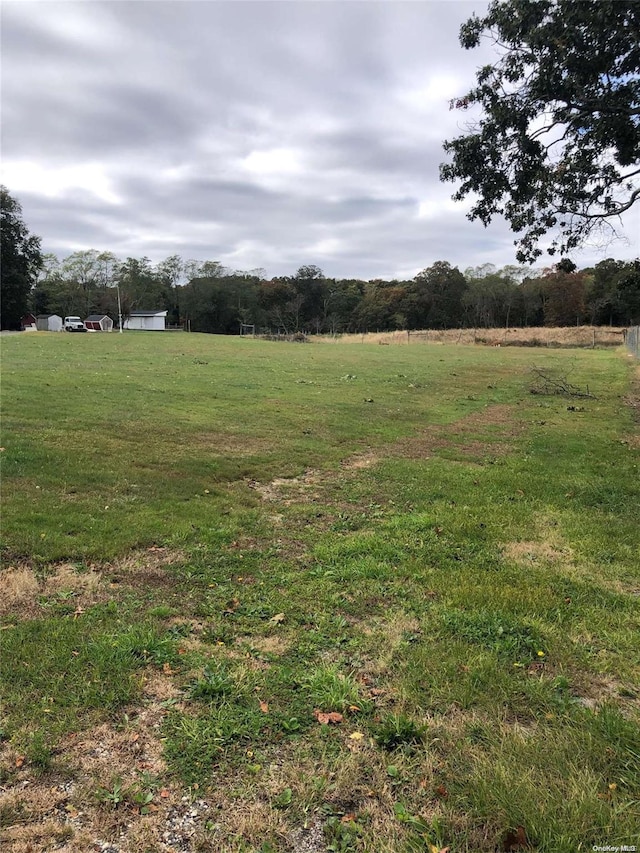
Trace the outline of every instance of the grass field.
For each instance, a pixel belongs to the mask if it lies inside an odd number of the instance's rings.
[[[528,850],[563,853],[639,843],[640,818],[640,559],[640,372],[621,350],[305,345],[199,335],[38,335],[3,337],[3,399],[2,740],[0,814],[6,851],[200,851],[425,853]],[[593,394],[584,398],[542,394],[533,368]]]

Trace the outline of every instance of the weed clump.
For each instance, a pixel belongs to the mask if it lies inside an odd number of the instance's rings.
[[[209,665],[204,667],[202,678],[194,681],[189,689],[188,694],[190,698],[199,699],[219,699],[229,694],[233,691],[234,683],[229,673],[226,668],[219,664],[215,666]]]
[[[380,724],[374,736],[377,744],[382,748],[388,751],[392,751],[400,747],[419,743],[423,741],[426,729],[403,713],[388,715]]]

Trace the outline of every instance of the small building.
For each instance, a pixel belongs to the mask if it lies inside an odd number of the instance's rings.
[[[21,329],[24,331],[37,331],[37,319],[35,315],[28,313],[21,318]]]
[[[100,331],[111,332],[114,324],[112,319],[106,315],[93,314],[86,318],[84,322],[85,327],[90,331]]]
[[[137,310],[131,312],[129,316],[124,322],[124,328],[131,330],[147,330],[164,331],[166,326],[166,319],[168,312],[167,310],[161,311],[149,311]]]
[[[63,319],[61,316],[54,314],[49,315],[38,315],[36,319],[37,331],[53,331],[58,332],[63,330]]]

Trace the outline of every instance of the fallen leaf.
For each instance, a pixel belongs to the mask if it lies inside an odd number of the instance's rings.
[[[352,740],[356,740],[358,741],[363,739],[365,735],[361,732],[355,731],[353,733],[348,736]]]
[[[333,724],[340,724],[343,720],[343,714],[336,712],[321,712],[319,709],[314,710],[314,715],[320,724],[324,725]]]
[[[137,742],[139,739],[139,734],[137,733],[133,733],[130,738],[130,742],[133,743]]]
[[[19,768],[23,766],[25,760],[25,756],[17,756],[15,760],[15,764],[16,768]]]
[[[160,797],[163,798],[169,798],[170,794],[169,790],[165,788],[160,791]]]
[[[267,702],[262,700],[259,702],[261,712],[267,714],[269,711],[269,706]]]
[[[443,798],[447,798],[449,794],[448,790],[447,789],[443,783],[435,788],[437,795]]]
[[[285,619],[285,614],[283,613],[279,613],[271,617],[269,621],[272,623],[277,624],[278,624],[282,623]]]
[[[174,674],[174,670],[173,670],[168,662],[163,663],[163,673],[166,675],[170,675]]]
[[[354,821],[356,817],[354,813],[348,813],[344,815],[343,815],[341,819],[341,823],[348,823]]]
[[[349,711],[354,712],[352,713],[357,713],[361,711],[361,708],[355,705],[349,705]]]
[[[183,655],[187,653],[187,651],[185,648],[181,647],[180,646],[177,650],[177,652],[179,655]]]

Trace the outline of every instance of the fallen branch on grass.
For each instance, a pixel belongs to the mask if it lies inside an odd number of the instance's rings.
[[[535,383],[530,389],[530,394],[543,395],[559,395],[580,398],[586,398],[595,399],[595,395],[590,392],[588,384],[584,390],[568,382],[567,375],[554,375],[550,372],[541,368],[533,367],[532,369],[535,379]]]

